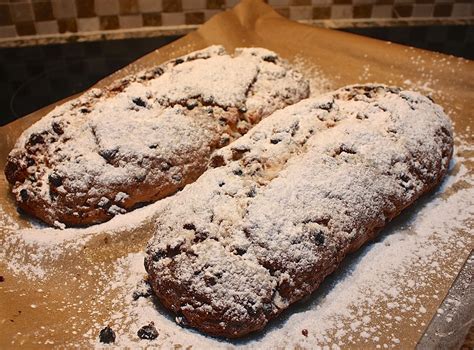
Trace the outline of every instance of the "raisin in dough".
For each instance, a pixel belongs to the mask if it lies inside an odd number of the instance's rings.
[[[453,148],[452,126],[441,107],[418,93],[377,85],[358,85],[346,87],[318,98],[308,99],[276,112],[235,142],[215,152],[210,161],[214,167],[173,198],[158,216],[154,238],[149,242],[145,264],[153,290],[164,306],[176,313],[178,321],[214,336],[237,337],[262,329],[269,321],[292,304],[313,292],[327,275],[334,271],[346,254],[355,250],[378,233],[381,228],[424,193],[436,186],[447,171]]]
[[[78,98],[58,107],[23,133],[8,157],[5,173],[20,208],[50,224],[84,225],[106,221],[117,214],[126,212],[144,203],[152,202],[174,193],[201,175],[206,168],[211,152],[246,133],[252,126],[274,111],[308,97],[309,89],[307,81],[274,53],[262,48],[242,48],[229,56],[221,46],[213,46],[171,61],[165,64],[118,81],[101,90],[93,89]]]

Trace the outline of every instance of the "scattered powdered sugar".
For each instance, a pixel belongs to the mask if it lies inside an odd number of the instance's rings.
[[[315,97],[328,92],[335,89],[335,85],[326,74],[324,74],[322,70],[310,60],[302,56],[297,56],[293,59],[292,63],[297,69],[298,71],[302,72],[305,77],[309,80],[310,90],[310,97]]]
[[[474,212],[474,188],[459,190],[444,199],[443,193],[454,191],[458,182],[467,181],[474,186],[474,177],[466,175],[464,166],[457,164],[437,192],[414,206],[412,213],[406,213],[386,228],[379,239],[355,254],[306,301],[291,308],[278,320],[272,322],[265,332],[239,341],[228,341],[205,336],[195,331],[176,325],[172,316],[150,297],[143,297],[133,300],[133,292],[146,274],[143,265],[144,254],[131,254],[117,261],[115,273],[108,288],[104,292],[118,291],[113,312],[110,316],[110,324],[117,334],[116,345],[124,347],[147,346],[157,346],[167,348],[180,345],[184,348],[191,346],[196,349],[237,347],[265,349],[300,346],[314,348],[331,348],[348,347],[352,344],[365,345],[372,348],[396,348],[403,340],[403,335],[400,331],[402,325],[409,325],[420,334],[426,325],[418,320],[425,319],[426,305],[440,301],[442,296],[436,286],[436,281],[453,276],[463,261],[454,260],[451,272],[439,267],[445,259],[452,260],[455,251],[469,249],[472,244],[472,236],[459,234],[472,219]],[[138,329],[152,321],[160,334],[155,341],[140,340],[136,334]],[[96,324],[86,335],[93,345],[98,346],[97,333],[104,325]],[[307,330],[307,337],[302,334],[303,329]],[[406,315],[416,318],[407,320]]]
[[[116,216],[111,220],[105,223],[84,228],[74,228],[58,229],[47,227],[38,222],[34,222],[32,228],[20,228],[13,217],[5,213],[0,205],[0,225],[4,231],[0,239],[0,260],[4,261],[14,274],[21,275],[28,275],[30,279],[47,279],[49,274],[59,271],[64,267],[59,263],[72,253],[78,252],[89,242],[105,232],[108,237],[118,238],[131,235],[134,230],[139,235],[146,235],[139,230],[144,223],[152,221],[161,206],[165,204],[168,199],[160,201],[128,213]]]
[[[457,140],[455,164],[436,193],[420,200],[406,213],[386,227],[377,241],[367,246],[351,257],[306,301],[295,305],[271,323],[264,332],[238,341],[226,341],[204,336],[198,332],[176,325],[174,317],[153,300],[142,297],[133,301],[135,287],[145,276],[143,265],[144,253],[133,253],[119,259],[113,266],[115,270],[111,279],[109,270],[101,273],[102,279],[96,286],[94,298],[99,309],[102,303],[113,299],[113,308],[105,320],[77,302],[78,314],[71,322],[79,327],[81,320],[94,319],[93,326],[84,335],[84,346],[104,347],[98,341],[99,330],[109,323],[117,334],[117,345],[130,348],[152,346],[171,347],[175,345],[190,346],[196,349],[215,348],[267,348],[300,346],[314,348],[321,347],[330,348],[347,347],[354,344],[379,348],[400,347],[403,343],[404,332],[411,323],[413,331],[421,333],[432,315],[425,314],[431,305],[438,303],[447,287],[439,285],[441,280],[452,279],[463,263],[456,255],[471,250],[473,245],[472,228],[474,185],[472,173],[462,162],[471,160],[473,147],[467,138],[471,133],[466,129],[466,136]],[[31,229],[19,229],[16,219],[0,206],[0,228],[2,232],[0,259],[7,263],[14,274],[25,275],[34,283],[51,278],[90,240],[104,231],[118,239],[123,238],[132,230],[153,219],[162,209],[162,204],[156,203],[131,213],[119,215],[107,223],[83,229],[52,230],[39,225]],[[138,340],[136,331],[152,320],[160,334],[155,341]],[[435,85],[430,77],[423,81],[405,81],[406,85],[418,91],[431,92]],[[311,86],[318,86],[322,76],[318,72],[311,82]],[[111,266],[98,263],[93,273]],[[64,345],[77,346],[81,343],[76,340]],[[325,92],[330,89],[323,86],[317,91]],[[73,328],[71,337],[81,331]],[[49,331],[43,327],[38,336]],[[43,344],[54,344],[48,338]],[[406,314],[416,318],[407,320]],[[13,253],[18,246],[17,254]]]

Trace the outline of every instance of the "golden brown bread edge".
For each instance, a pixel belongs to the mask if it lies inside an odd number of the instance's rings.
[[[309,95],[308,82],[272,51],[256,48],[239,49],[230,57],[221,46],[212,46],[206,49],[184,56],[115,82],[100,90],[94,89],[54,110],[23,133],[7,160],[5,173],[19,208],[51,225],[60,226],[80,226],[104,222],[116,215],[171,195],[196,179],[205,171],[209,157],[212,152],[244,134],[254,125],[275,110],[296,102]],[[230,101],[217,99],[227,88]],[[242,100],[234,99],[233,95],[244,94]],[[194,92],[186,94],[188,88]],[[172,117],[176,123],[168,122]],[[115,124],[113,113],[117,114]],[[137,114],[143,118],[137,121]],[[122,121],[129,118],[129,124]]]
[[[149,242],[145,264],[149,282],[161,303],[176,314],[177,323],[195,328],[212,336],[236,338],[258,331],[292,304],[312,293],[328,275],[336,269],[345,256],[375,237],[384,226],[417,199],[438,185],[448,169],[453,149],[453,139],[450,121],[439,106],[420,94],[380,85],[354,85],[317,98],[305,100],[275,113],[242,138],[215,153],[211,162],[217,167],[207,171],[200,179],[175,196],[157,219],[155,237]]]

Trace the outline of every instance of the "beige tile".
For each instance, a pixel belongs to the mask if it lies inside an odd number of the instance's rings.
[[[126,16],[119,16],[119,22],[120,28],[135,28],[142,27],[143,23],[142,19],[142,15],[128,15]]]
[[[312,19],[312,6],[290,6],[290,17],[288,17],[292,20],[307,20]]]
[[[180,12],[171,12],[167,13],[162,13],[162,24],[163,26],[167,26],[184,25],[185,23],[185,17],[184,13]]]
[[[138,0],[139,9],[140,13],[162,12],[162,1],[160,0]]]
[[[333,5],[331,11],[331,19],[341,19],[352,18],[353,16],[353,10],[351,5]]]
[[[472,17],[473,15],[473,11],[474,7],[472,3],[455,3],[457,4],[453,4],[452,15],[450,16],[455,17]]]
[[[98,17],[92,17],[88,18],[78,18],[77,21],[78,31],[82,32],[95,31],[99,31],[100,29],[100,22]]]
[[[204,20],[206,21],[208,20],[215,15],[223,11],[215,9],[210,9],[212,10],[203,10],[204,14]]]
[[[182,6],[183,10],[201,10],[206,9],[206,5],[207,1],[205,0],[182,0]]]
[[[33,21],[34,17],[33,15],[33,11],[31,3],[13,3],[15,4],[10,4],[10,10],[11,16],[13,23],[24,22],[29,21]]]
[[[6,38],[15,37],[17,36],[16,27],[12,25],[7,25],[9,26],[0,26],[0,38]]]
[[[100,16],[117,15],[119,12],[119,7],[118,0],[95,0],[95,8],[96,14]]]
[[[372,12],[371,17],[374,18],[391,18],[392,16],[392,12],[393,6],[391,5],[374,5],[372,8]]]
[[[434,5],[432,4],[414,4],[413,7],[412,17],[422,17],[426,18],[433,17],[433,13]]]
[[[51,34],[55,34],[59,32],[57,20],[53,20],[51,21],[46,21],[36,22],[35,25],[37,33],[37,34],[42,35]]]
[[[53,13],[55,17],[59,19],[72,18],[77,16],[76,6],[75,5],[75,1],[73,0],[53,0],[52,3]]]

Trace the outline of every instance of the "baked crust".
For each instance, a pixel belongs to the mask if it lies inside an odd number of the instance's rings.
[[[309,88],[307,81],[274,53],[262,48],[238,48],[233,55],[227,54],[222,46],[212,46],[206,49],[178,58],[159,66],[122,79],[103,89],[92,89],[78,98],[59,106],[23,133],[8,157],[5,173],[19,207],[49,224],[62,225],[85,225],[102,222],[136,207],[168,196],[194,181],[205,171],[209,157],[212,152],[244,134],[263,118],[278,109],[294,103],[308,96]]]
[[[207,171],[193,184],[174,196],[163,209],[157,220],[155,236],[149,243],[145,264],[153,290],[163,305],[175,313],[179,323],[191,326],[213,336],[236,338],[261,329],[271,320],[292,304],[313,292],[328,274],[332,273],[347,254],[371,239],[391,220],[423,194],[438,184],[447,171],[453,148],[453,138],[451,124],[441,107],[417,93],[379,85],[354,85],[317,98],[308,99],[276,112],[238,140],[214,153],[210,162],[215,168]]]

